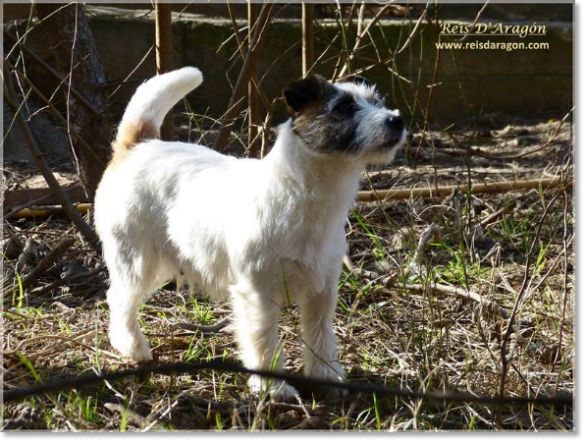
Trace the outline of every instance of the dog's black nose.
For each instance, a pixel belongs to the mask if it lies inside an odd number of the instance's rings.
[[[399,116],[390,116],[385,122],[387,127],[391,132],[396,133],[400,133],[404,130],[405,125],[403,117]]]

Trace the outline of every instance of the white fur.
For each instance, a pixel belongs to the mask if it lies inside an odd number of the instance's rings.
[[[157,129],[161,126],[165,116],[172,107],[189,92],[197,87],[202,83],[203,79],[202,73],[196,68],[192,67],[187,67],[162,75],[151,78],[149,81],[138,87],[126,109],[121,123],[119,127],[119,132],[126,130],[128,124],[132,124],[139,120],[145,120],[151,122]]]
[[[290,120],[281,125],[275,145],[265,159],[238,159],[220,154],[202,146],[177,142],[147,141],[132,148],[125,161],[106,172],[95,198],[95,223],[102,241],[111,282],[107,297],[111,312],[110,337],[112,345],[124,356],[137,361],[152,359],[148,344],[137,323],[138,310],[145,297],[168,280],[175,278],[196,285],[213,297],[229,297],[234,307],[234,324],[243,362],[249,368],[268,368],[276,353],[280,354],[277,367],[281,366],[283,358],[279,345],[277,326],[280,308],[289,300],[300,305],[305,351],[305,375],[332,379],[343,378],[344,372],[338,362],[336,337],[331,326],[337,301],[337,287],[346,246],[344,226],[348,210],[358,190],[360,174],[367,160],[345,157],[315,156],[292,131]],[[160,124],[164,115],[180,95],[201,82],[200,71],[187,68],[152,79],[141,87],[131,102],[121,125],[137,116],[147,116]],[[287,397],[296,393],[290,386],[275,383],[272,394]],[[252,376],[250,384],[254,390],[262,389],[265,381]]]

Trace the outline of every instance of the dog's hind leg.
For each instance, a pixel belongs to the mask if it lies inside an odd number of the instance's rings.
[[[283,349],[279,342],[278,331],[278,322],[280,306],[269,298],[265,298],[253,291],[243,288],[243,284],[232,288],[232,300],[234,308],[234,322],[236,335],[244,365],[250,369],[281,370],[283,361]],[[253,374],[248,381],[252,392],[259,393],[268,390],[273,400],[290,400],[298,393],[294,388],[282,381],[264,378]]]
[[[109,335],[111,344],[123,357],[138,362],[148,361],[152,359],[152,354],[147,340],[140,328],[138,321],[138,315],[139,309],[146,296],[155,290],[160,280],[155,258],[142,253],[127,253],[117,250],[117,255],[111,256],[105,255],[110,275],[111,284],[107,294],[107,299],[110,311],[110,326]]]
[[[146,294],[120,284],[113,284],[109,289],[107,295],[108,304],[110,309],[110,326],[109,335],[111,345],[125,358],[138,362],[148,361],[152,359],[152,354],[147,339],[141,331],[138,321],[138,312],[141,304]]]

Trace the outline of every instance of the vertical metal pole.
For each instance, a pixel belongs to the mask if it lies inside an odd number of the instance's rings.
[[[256,136],[258,136],[259,105],[258,96],[253,80],[256,76],[258,68],[258,61],[257,59],[252,62],[250,78],[248,85],[248,105],[249,109],[248,122],[248,154],[250,157],[254,157],[258,154],[260,147],[260,139]],[[253,43],[252,38],[254,25],[256,24],[259,16],[259,5],[249,0],[248,5],[248,41],[249,51]]]
[[[314,40],[313,29],[314,5],[303,2],[302,5],[302,73],[304,78],[307,75],[313,64],[314,60]]]
[[[155,4],[156,22],[156,66],[157,74],[161,74],[173,70],[172,61],[173,54],[172,45],[172,29],[171,6],[169,3],[161,3],[157,0]],[[161,139],[169,141],[173,139],[173,115],[171,110],[166,117],[161,128]]]

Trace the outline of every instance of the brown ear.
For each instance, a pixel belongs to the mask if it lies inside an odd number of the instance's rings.
[[[358,75],[350,75],[343,78],[339,80],[338,79],[338,83],[347,82],[359,84],[363,84],[370,87],[374,87],[377,91],[378,90],[377,86],[374,83],[363,77]]]
[[[283,96],[288,106],[295,112],[300,112],[309,106],[313,102],[319,101],[324,98],[328,89],[331,85],[322,77],[318,75],[311,75],[304,79],[291,83],[287,87],[283,92]]]

